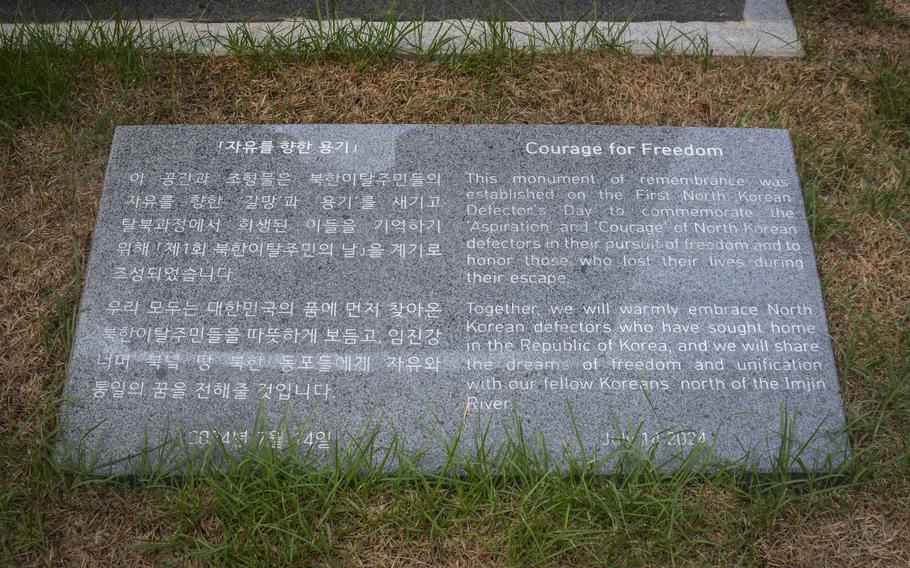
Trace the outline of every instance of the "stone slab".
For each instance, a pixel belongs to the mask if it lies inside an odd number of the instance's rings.
[[[729,9],[716,10],[716,20],[705,14],[697,21],[692,5],[703,11],[708,4],[676,3],[652,3],[646,12],[638,5],[636,18],[610,18],[609,14],[623,11],[621,1],[612,13],[608,6],[573,21],[574,13],[529,15],[525,9],[514,21],[508,13],[493,35],[486,19],[475,17],[399,20],[395,34],[403,39],[400,46],[403,55],[438,45],[440,39],[445,38],[447,50],[478,50],[500,39],[506,27],[513,48],[565,49],[568,38],[584,38],[596,28],[600,35],[636,54],[653,54],[657,46],[679,54],[739,56],[801,57],[803,50],[785,0],[745,0],[744,4],[731,3]],[[261,43],[277,37],[289,45],[311,37],[337,31],[339,36],[368,36],[372,33],[387,35],[389,23],[338,16],[334,19],[309,19],[305,16],[261,22],[258,17],[248,12],[241,22],[209,21],[203,14],[191,19],[168,17],[146,18],[132,21],[142,33],[134,34],[134,41],[156,47],[167,41],[177,50],[219,54],[226,53],[228,40],[239,33]],[[29,19],[37,20],[51,32],[63,35],[70,29],[96,31],[98,26],[112,34],[118,31],[119,22],[75,19],[89,17],[72,11],[47,12],[47,4],[34,5]],[[0,33],[9,33],[17,27],[26,4],[0,1]],[[556,17],[570,20],[535,19]]]
[[[815,261],[789,137],[785,130],[553,125],[258,125],[254,126],[129,126],[116,129],[99,208],[61,414],[64,447],[83,451],[99,471],[133,471],[137,452],[174,436],[190,447],[206,447],[218,436],[229,447],[253,444],[285,445],[294,434],[320,457],[364,427],[378,426],[380,446],[398,435],[405,448],[435,467],[444,459],[444,444],[464,428],[462,451],[471,451],[475,432],[489,427],[491,446],[506,441],[518,421],[558,455],[563,447],[603,456],[632,440],[669,460],[705,444],[714,447],[713,460],[768,471],[779,452],[783,416],[796,419],[788,434],[806,449],[799,457],[810,469],[824,470],[842,462],[846,453],[843,409]],[[257,435],[257,415],[266,422]]]
[[[122,17],[132,19],[179,19],[205,22],[266,21],[299,18],[358,18],[385,19],[391,17],[426,20],[497,18],[509,21],[546,21],[598,19],[616,21],[735,21],[742,20],[745,0],[702,0],[691,2],[678,2],[667,0],[520,0],[513,2],[486,0],[404,0],[392,2],[377,0],[345,0],[327,3],[323,1],[263,0],[255,2],[232,0],[200,3],[175,0],[129,0],[115,3],[108,0],[49,0],[39,1],[6,0],[0,3],[0,18],[11,22],[20,17],[42,21]]]

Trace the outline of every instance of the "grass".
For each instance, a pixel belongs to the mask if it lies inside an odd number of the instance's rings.
[[[452,446],[446,465],[430,474],[393,448],[377,461],[399,461],[402,465],[391,472],[376,466],[373,432],[368,430],[361,444],[348,444],[329,465],[320,467],[265,446],[248,448],[238,454],[215,446],[208,462],[188,462],[179,480],[152,469],[133,478],[89,477],[42,454],[33,466],[41,479],[21,493],[5,495],[13,502],[71,498],[101,506],[116,495],[128,502],[140,496],[154,498],[156,505],[146,507],[139,522],[167,522],[168,530],[136,546],[157,559],[182,558],[208,565],[317,564],[349,561],[365,554],[388,560],[388,543],[407,552],[422,551],[430,562],[453,562],[449,541],[500,551],[487,553],[489,562],[528,565],[562,565],[568,562],[681,560],[680,543],[695,544],[701,559],[720,561],[727,536],[716,533],[721,526],[732,537],[744,529],[743,519],[728,519],[718,512],[734,510],[741,501],[755,508],[756,528],[767,525],[786,506],[817,498],[821,492],[849,487],[852,481],[837,473],[796,480],[789,475],[791,459],[787,454],[769,478],[743,480],[741,469],[734,466],[707,469],[697,464],[697,452],[669,474],[654,467],[654,446],[643,452],[633,440],[603,458],[616,460],[615,476],[603,476],[600,462],[572,460],[562,471],[540,466],[547,458],[519,433],[502,447],[482,449],[475,456],[459,457]],[[27,510],[10,510],[4,526],[20,545],[41,547]],[[47,431],[47,444],[53,439],[53,432]]]
[[[336,20],[329,17],[331,10],[328,5],[316,18],[263,27],[251,22],[231,25],[222,33],[200,28],[197,35],[175,26],[157,26],[119,19],[109,22],[91,21],[84,25],[68,23],[47,24],[23,23],[0,34],[0,128],[0,138],[9,138],[21,121],[37,122],[58,116],[68,102],[76,70],[92,61],[115,67],[122,80],[133,80],[155,62],[157,54],[179,51],[192,56],[211,54],[213,50],[278,69],[287,61],[351,60],[363,65],[387,63],[402,57],[441,62],[479,74],[499,73],[503,69],[526,69],[528,60],[550,53],[594,52],[624,54],[632,50],[632,42],[627,36],[631,20],[593,26],[584,21],[547,23],[519,30],[500,17],[473,21],[426,22],[419,17],[390,14],[386,20]],[[705,34],[684,31],[672,26],[660,29],[657,37],[642,46],[660,61],[676,53],[696,58],[708,67],[715,53]]]
[[[910,142],[910,64],[899,59],[889,63],[885,62],[876,66],[875,77],[872,91],[876,114],[881,118],[884,126],[892,130],[894,135],[902,137],[904,141]]]
[[[907,115],[909,83],[905,50],[910,33],[899,3],[863,2],[798,3],[794,6],[809,55],[804,61],[716,57],[693,36],[688,57],[671,56],[664,45],[650,58],[627,57],[616,36],[592,38],[580,27],[553,41],[566,54],[519,48],[493,20],[483,48],[451,57],[399,57],[391,30],[372,38],[353,30],[315,32],[313,43],[287,44],[278,36],[259,46],[252,37],[235,36],[226,56],[169,53],[173,44],[144,45],[142,31],[123,25],[118,33],[96,30],[56,37],[31,27],[0,39],[0,343],[0,565],[590,565],[889,566],[910,564],[910,258]],[[197,469],[178,479],[147,472],[142,479],[92,478],[50,460],[69,344],[100,187],[114,124],[183,122],[430,122],[591,123],[766,127],[790,128],[824,288],[855,457],[845,475],[795,478],[779,467],[774,475],[749,479],[735,467],[708,471],[692,465],[667,477],[630,454],[624,476],[599,476],[582,463],[566,475],[549,474],[521,444],[466,463],[431,475],[409,467],[382,476],[355,453],[338,469],[317,468],[265,450],[244,452],[224,471]],[[497,460],[506,460],[511,475],[488,475]],[[361,37],[353,50],[344,41]]]

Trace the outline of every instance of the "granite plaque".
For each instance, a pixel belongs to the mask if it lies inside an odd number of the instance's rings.
[[[64,445],[82,450],[98,470],[131,471],[143,451],[173,440],[185,448],[271,446],[327,457],[366,428],[376,428],[379,447],[394,439],[431,469],[444,461],[446,443],[461,432],[460,451],[472,453],[482,431],[490,447],[514,438],[517,425],[559,459],[567,451],[606,456],[632,444],[650,448],[663,460],[708,447],[704,458],[768,471],[779,455],[782,438],[796,457],[790,467],[826,470],[844,461],[844,416],[815,259],[788,134],[785,130],[541,125],[263,125],[255,126],[130,126],[117,128],[101,198],[62,410]]]
[[[302,2],[291,0],[258,0],[254,2],[239,0],[223,0],[219,2],[194,3],[177,0],[124,0],[115,4],[105,0],[21,0],[11,3],[0,3],[0,18],[12,22],[21,17],[40,20],[117,18],[126,19],[189,19],[199,21],[276,21],[293,18],[363,18],[387,21],[389,17],[410,20],[483,19],[525,21],[548,21],[604,19],[622,22],[662,20],[679,22],[698,21],[742,21],[746,0],[702,0],[683,2],[663,0],[518,0],[507,2],[492,0],[340,0],[336,2]]]

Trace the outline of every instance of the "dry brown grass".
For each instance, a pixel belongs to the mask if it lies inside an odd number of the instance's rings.
[[[910,271],[906,261],[910,256],[910,243],[907,239],[906,227],[902,227],[898,221],[885,219],[864,213],[850,219],[850,228],[831,250],[823,250],[818,263],[831,274],[829,281],[829,294],[834,297],[855,299],[854,308],[878,316],[883,326],[895,329],[905,328],[909,324],[910,288],[907,284]],[[842,334],[850,332],[850,317],[839,313],[838,332]],[[898,336],[893,335],[887,338],[894,342]]]
[[[141,543],[164,536],[146,514],[159,496],[153,491],[124,495],[120,492],[114,493],[103,489],[96,495],[74,495],[69,508],[51,513],[51,518],[57,521],[60,531],[56,540],[59,546],[52,546],[43,560],[50,565],[83,566],[149,566],[153,563],[138,547]],[[54,519],[55,513],[60,518]]]
[[[493,81],[464,70],[411,61],[364,67],[356,62],[287,63],[273,70],[235,59],[167,57],[138,89],[102,67],[86,70],[70,121],[22,130],[2,153],[0,165],[0,341],[0,436],[37,429],[42,416],[56,412],[49,404],[61,387],[66,344],[50,336],[67,314],[55,311],[55,294],[74,304],[81,290],[73,284],[73,250],[87,254],[110,136],[110,126],[98,120],[108,111],[122,123],[346,122],[350,123],[471,122],[781,126],[812,144],[802,158],[807,172],[828,168],[837,173],[820,190],[832,213],[848,229],[823,243],[817,251],[820,270],[829,280],[827,295],[833,336],[841,343],[858,334],[857,347],[897,349],[898,331],[910,325],[910,251],[906,227],[871,210],[855,214],[857,194],[867,186],[893,186],[899,182],[888,160],[904,150],[874,137],[870,132],[869,67],[884,57],[899,57],[910,47],[910,30],[902,25],[862,26],[861,12],[845,2],[811,15],[804,24],[812,55],[808,60],[769,60],[715,59],[708,68],[692,59],[655,60],[604,55],[552,56],[512,69]],[[783,515],[756,545],[757,560],[771,566],[894,566],[910,564],[910,480],[843,495],[846,503],[838,509],[796,510]],[[94,497],[75,496],[41,513],[53,537],[48,549],[19,557],[23,564],[142,566],[163,560],[135,547],[136,542],[170,533],[165,519],[153,517],[155,492],[106,492]],[[468,535],[435,542],[385,529],[343,545],[341,563],[368,566],[490,566],[502,559]],[[859,413],[869,404],[867,378],[841,372],[846,401],[852,412]],[[748,506],[720,492],[705,514],[707,520],[748,514]],[[873,318],[874,337],[855,327],[857,313]],[[27,475],[13,463],[0,468],[27,484]],[[889,2],[895,13],[906,12],[906,2]],[[731,535],[717,534],[720,543]]]
[[[476,542],[476,539],[462,535],[454,535],[444,540],[440,539],[430,542],[425,535],[404,534],[391,531],[381,531],[361,538],[353,539],[349,547],[341,553],[339,559],[343,565],[349,566],[386,568],[425,567],[464,568],[482,566],[491,568],[505,565],[501,558],[497,558],[485,547]]]
[[[905,518],[896,519],[888,512],[884,512],[874,504],[864,503],[860,504],[850,504],[835,513],[823,513],[809,519],[803,519],[796,515],[785,516],[779,519],[774,529],[760,545],[768,566],[786,568],[878,567],[910,566],[910,532]]]

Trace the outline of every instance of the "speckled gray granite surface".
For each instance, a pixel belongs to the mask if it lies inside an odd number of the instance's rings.
[[[582,443],[588,455],[605,455],[627,444],[655,445],[662,461],[705,444],[714,446],[713,459],[767,471],[778,454],[784,414],[791,442],[807,445],[799,458],[812,469],[824,470],[844,461],[844,416],[815,262],[788,134],[785,130],[590,126],[260,125],[256,126],[127,126],[116,131],[100,203],[65,393],[61,447],[82,452],[99,471],[131,471],[142,461],[134,454],[170,438],[199,449],[219,438],[229,447],[253,444],[287,445],[291,436],[319,457],[369,424],[378,427],[381,446],[397,435],[409,452],[420,453],[430,468],[444,460],[444,443],[463,428],[462,451],[471,451],[477,432],[489,428],[489,444],[504,443],[520,420],[527,433],[538,433],[555,456]]]
[[[0,0],[0,18],[8,22],[21,18],[40,20],[109,18],[119,16],[123,18],[190,19],[198,21],[255,21],[321,17],[386,19],[391,15],[405,19],[502,18],[508,20],[555,21],[562,20],[597,19],[646,21],[650,20],[691,21],[742,21],[745,0],[702,0],[686,2],[666,0],[518,0],[511,2],[488,0],[402,0],[396,1],[374,0],[341,0],[337,1],[261,0],[254,2],[235,0],[188,2],[173,0],[126,0],[119,2],[104,0]]]

